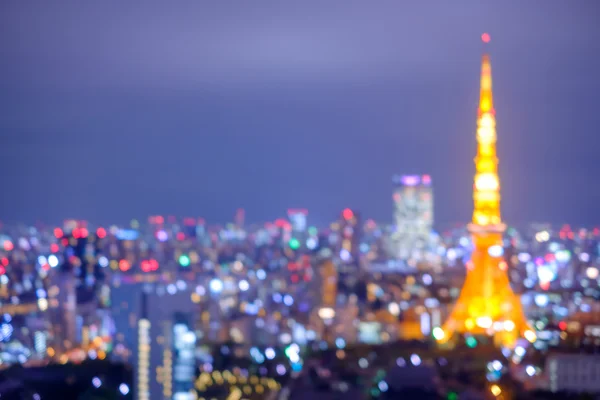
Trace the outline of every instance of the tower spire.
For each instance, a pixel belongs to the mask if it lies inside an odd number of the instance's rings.
[[[474,189],[473,193],[474,207],[472,223],[479,226],[497,225],[501,224],[500,203],[500,185],[497,171],[498,159],[496,155],[496,127],[495,112],[493,102],[491,66],[489,54],[484,53],[482,60],[480,83],[480,98],[478,111],[477,132],[477,153],[475,160],[476,173],[474,180]],[[487,44],[490,39],[488,34],[483,34],[481,39]]]

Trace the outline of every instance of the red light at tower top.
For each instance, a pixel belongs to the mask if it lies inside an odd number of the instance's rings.
[[[349,220],[353,218],[354,216],[354,214],[352,210],[348,208],[347,208],[343,210],[342,215],[344,219]]]
[[[483,33],[481,36],[482,41],[485,43],[489,43],[491,39],[490,35],[487,33]]]

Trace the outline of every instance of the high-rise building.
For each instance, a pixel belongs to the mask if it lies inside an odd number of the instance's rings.
[[[339,237],[340,241],[339,252],[339,256],[343,263],[352,264],[358,266],[359,258],[359,250],[361,235],[361,224],[362,222],[359,213],[349,208],[347,208],[342,211],[339,223]]]
[[[475,158],[476,170],[473,189],[474,208],[472,222],[467,227],[472,236],[474,247],[471,260],[467,264],[467,275],[460,295],[449,318],[441,331],[433,334],[441,341],[448,341],[454,332],[475,335],[492,335],[498,345],[512,346],[520,335],[531,341],[535,340],[535,333],[528,327],[519,297],[512,291],[507,273],[508,265],[503,258],[503,235],[505,228],[500,216],[500,185],[497,171],[498,161],[496,154],[496,123],[492,92],[492,82],[490,58],[488,54],[484,54],[482,62],[480,98],[477,127],[477,154]],[[485,43],[490,39],[486,33],[483,37]]]
[[[172,362],[172,383],[167,381],[165,377],[168,373],[163,375],[163,388],[166,386],[172,387],[173,398],[179,400],[191,400],[194,398],[193,393],[196,362],[195,357],[196,334],[194,332],[192,326],[192,315],[184,313],[175,313],[172,331],[172,358],[165,348],[165,361],[163,365],[164,372]],[[169,393],[163,389],[164,395]]]
[[[393,181],[395,186],[393,195],[394,211],[394,228],[391,238],[391,246],[392,256],[402,260],[414,259],[419,260],[423,258],[432,233],[433,221],[433,191],[430,175],[404,175],[394,177]]]
[[[194,332],[192,326],[192,316],[198,314],[198,305],[189,300],[195,288],[180,280],[175,283],[144,283],[120,284],[111,290],[112,313],[116,331],[115,345],[112,358],[133,364],[136,373],[134,395],[135,399],[159,400],[174,398],[175,392],[179,392],[178,398],[185,399],[187,395],[181,388],[181,375],[176,374],[186,368],[175,369],[177,364],[189,355],[185,348],[179,353],[175,342],[182,337],[188,342]],[[177,325],[187,325],[185,332]],[[186,318],[180,316],[185,314]]]
[[[288,216],[294,236],[301,234],[305,232],[307,228],[307,222],[308,210],[304,209],[288,209]]]

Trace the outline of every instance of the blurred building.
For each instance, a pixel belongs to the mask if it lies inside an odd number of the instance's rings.
[[[558,392],[563,391],[577,393],[600,393],[600,356],[596,354],[592,355],[586,354],[557,354],[549,354],[546,363],[546,370],[549,388],[553,392]]]
[[[391,237],[391,250],[392,256],[402,260],[415,259],[423,259],[433,226],[433,192],[430,175],[405,175],[403,176],[394,176],[393,181],[395,186],[393,195],[394,211],[394,222],[395,228]]]

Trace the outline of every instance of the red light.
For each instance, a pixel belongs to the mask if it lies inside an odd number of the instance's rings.
[[[343,210],[342,215],[344,219],[349,220],[353,218],[354,216],[354,214],[352,210],[348,208],[347,208]]]
[[[550,282],[542,282],[541,281],[540,286],[543,290],[548,290],[550,287]]]
[[[59,246],[55,243],[54,243],[50,245],[50,249],[52,253],[55,253],[59,251]]]
[[[158,268],[158,263],[155,259],[151,259],[149,260],[145,260],[141,261],[140,265],[143,272],[149,272],[156,271]]]
[[[7,266],[9,263],[9,262],[8,258],[5,257],[1,259],[1,262],[3,266]]]
[[[306,274],[304,276],[304,281],[305,281],[307,282],[311,280],[311,279],[310,275]]]
[[[106,237],[106,230],[103,228],[101,227],[97,229],[96,233],[97,237],[101,239]]]
[[[67,238],[63,238],[62,241],[63,246],[67,246],[69,244],[69,240]]]
[[[490,35],[487,33],[483,33],[481,37],[482,41],[485,43],[489,43],[491,39]]]
[[[119,261],[119,269],[124,272],[129,270],[131,267],[131,265],[127,260],[123,259]]]
[[[79,229],[80,228],[76,228],[72,231],[72,235],[75,239],[79,239],[81,237],[81,233]]]
[[[0,275],[4,275],[6,272],[5,268],[4,266],[0,266]]]
[[[7,251],[12,251],[14,248],[13,242],[6,240],[4,242],[4,250]]]
[[[86,228],[82,228],[81,227],[80,232],[82,238],[86,238],[87,237],[89,233],[87,229]]]
[[[54,234],[57,239],[62,238],[64,234],[62,230],[62,229],[57,227],[57,228],[54,229]]]
[[[299,276],[297,274],[293,274],[291,277],[291,281],[294,283],[297,283],[299,280]]]
[[[560,329],[564,331],[565,330],[567,329],[567,323],[564,321],[560,321],[558,325]]]
[[[41,269],[42,268],[45,271],[49,271],[50,269],[50,265],[46,263],[47,264],[42,265]]]
[[[183,241],[185,238],[185,234],[182,232],[178,232],[176,236],[177,240],[179,241]]]

